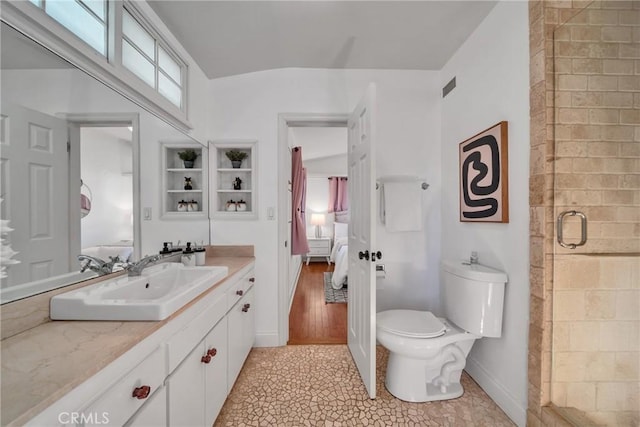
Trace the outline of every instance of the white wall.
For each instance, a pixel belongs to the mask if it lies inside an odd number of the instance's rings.
[[[215,138],[254,138],[259,141],[260,163],[258,180],[260,215],[257,221],[211,221],[211,241],[215,244],[254,244],[256,256],[256,275],[260,281],[256,288],[257,298],[262,303],[257,306],[257,345],[277,345],[278,276],[277,241],[277,221],[268,221],[266,215],[267,208],[277,208],[277,161],[278,113],[346,113],[354,108],[370,82],[376,82],[378,95],[377,170],[378,175],[407,173],[422,176],[432,185],[423,197],[425,211],[423,232],[389,234],[380,226],[378,230],[378,247],[383,251],[388,273],[387,279],[379,282],[378,309],[398,307],[426,309],[438,306],[438,268],[440,240],[440,127],[439,72],[422,71],[359,70],[279,69],[211,80],[210,134]]]
[[[528,208],[529,148],[529,64],[528,41],[528,2],[506,2],[499,2],[483,22],[442,69],[441,87],[456,75],[457,87],[443,100],[442,107],[442,253],[443,258],[468,258],[471,251],[477,251],[481,263],[502,269],[508,273],[502,335],[500,339],[487,338],[477,341],[468,359],[467,370],[482,387],[518,425],[525,425],[527,401],[527,359],[529,296],[529,212]],[[458,156],[458,143],[503,120],[507,120],[509,128],[509,184],[510,222],[506,224],[459,223]]]
[[[81,128],[81,178],[86,186],[90,189],[92,208],[89,214],[81,220],[81,249],[93,246],[113,244],[121,240],[133,240],[133,217],[132,149],[131,142],[120,139],[113,135],[96,128],[86,128]]]

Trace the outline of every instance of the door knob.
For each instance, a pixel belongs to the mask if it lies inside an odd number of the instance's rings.
[[[370,259],[369,252],[367,249],[366,251],[362,252],[361,250],[358,255],[358,256],[360,260],[364,259],[368,261]]]
[[[378,252],[372,252],[371,255],[371,261],[374,262],[377,260],[375,259],[379,260],[382,258],[382,254],[381,251],[376,251]]]

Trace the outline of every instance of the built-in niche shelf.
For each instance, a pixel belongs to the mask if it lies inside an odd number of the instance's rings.
[[[257,199],[257,140],[220,140],[210,142],[209,149],[211,154],[209,160],[210,179],[211,197],[211,217],[218,219],[254,219],[258,218]],[[237,167],[233,167],[232,163],[226,154],[230,151],[240,151],[247,155]]]
[[[185,219],[189,218],[202,219],[208,217],[208,176],[207,172],[208,162],[208,150],[201,145],[192,143],[162,143],[162,195],[161,218],[166,219]],[[195,160],[192,168],[185,167],[184,161],[180,159],[179,153],[189,149],[194,150],[198,155]],[[185,190],[185,182],[187,177],[191,179],[192,190]]]

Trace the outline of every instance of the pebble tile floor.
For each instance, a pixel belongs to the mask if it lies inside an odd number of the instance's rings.
[[[384,378],[388,353],[383,347],[377,347],[377,397],[374,401],[369,399],[347,347],[343,345],[302,345],[273,348],[253,348],[215,424],[216,427],[231,426],[446,426],[515,426],[505,414],[467,374],[463,372],[462,381],[465,392],[461,398],[445,401],[418,403],[405,402],[393,397],[384,386]]]

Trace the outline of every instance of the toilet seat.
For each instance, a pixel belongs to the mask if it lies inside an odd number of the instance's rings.
[[[446,326],[430,312],[426,311],[406,310],[389,310],[377,314],[377,327],[388,332],[405,337],[416,338],[434,338],[443,335],[446,331]]]

